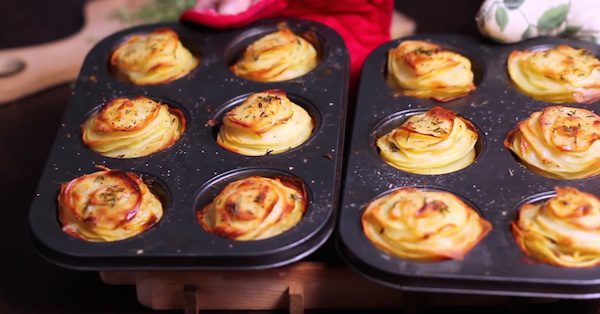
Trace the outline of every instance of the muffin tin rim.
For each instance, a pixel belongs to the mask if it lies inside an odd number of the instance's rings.
[[[279,29],[279,23],[275,25],[265,25],[251,28],[244,31],[232,38],[229,43],[225,47],[225,51],[222,58],[224,63],[231,75],[240,79],[266,85],[273,83],[283,83],[295,80],[301,79],[322,67],[323,61],[329,52],[329,48],[327,42],[321,34],[313,30],[306,30],[301,34],[294,32],[295,35],[301,37],[314,47],[317,53],[317,65],[311,70],[304,74],[290,79],[277,81],[265,81],[253,80],[242,77],[235,74],[231,71],[231,67],[240,60],[241,55],[249,45],[244,45],[241,48],[243,42],[247,41],[252,43],[258,39],[270,34],[277,32]],[[319,44],[319,47],[315,47],[314,43],[303,37],[302,35],[309,31],[314,33]],[[239,49],[239,53],[234,53],[230,51]],[[287,22],[283,22],[288,27]]]
[[[179,33],[175,30],[166,26],[162,27],[158,27],[150,31],[141,31],[143,25],[133,27],[136,31],[123,36],[112,44],[106,60],[106,69],[109,75],[110,75],[116,80],[129,85],[140,87],[163,85],[168,85],[174,82],[196,74],[203,64],[202,51],[195,53],[182,41]],[[143,84],[136,84],[132,82],[123,74],[119,74],[119,69],[115,66],[111,64],[111,57],[115,50],[127,42],[127,40],[133,36],[149,35],[154,31],[164,28],[172,30],[177,34],[179,41],[183,47],[191,53],[198,63],[196,66],[187,73],[181,76],[166,82]],[[122,30],[103,38],[103,40],[123,32]],[[160,23],[159,25],[168,25],[168,23]]]
[[[244,179],[253,176],[257,176],[271,178],[278,178],[282,176],[292,177],[300,181],[307,194],[307,205],[301,219],[291,228],[281,233],[274,236],[262,239],[252,240],[237,240],[219,237],[235,243],[246,242],[253,242],[264,241],[277,238],[283,236],[289,231],[302,223],[307,213],[313,210],[313,204],[314,194],[311,188],[306,183],[304,179],[290,172],[281,169],[271,168],[268,166],[252,166],[250,167],[240,167],[223,172],[211,178],[198,187],[194,193],[192,211],[193,218],[200,229],[201,230],[215,237],[219,236],[206,231],[198,222],[196,218],[196,213],[206,206],[211,203],[206,203],[200,204],[200,200],[202,199],[204,194],[210,194],[210,190],[216,185],[224,184],[224,187],[236,181]],[[223,191],[222,190],[213,190],[217,196]],[[322,221],[324,226],[331,215],[328,215],[327,220]],[[264,173],[270,174],[268,175],[257,175],[254,173]],[[234,178],[239,175],[241,178]],[[315,232],[319,231],[315,229]]]
[[[177,149],[178,144],[186,138],[189,130],[192,119],[192,115],[190,114],[189,110],[175,100],[170,99],[167,97],[148,95],[137,95],[146,97],[162,105],[163,104],[167,105],[171,109],[176,109],[182,112],[185,119],[185,128],[177,140],[168,147],[143,156],[125,158],[123,157],[112,157],[103,155],[93,150],[82,141],[83,146],[92,153],[97,155],[101,158],[106,158],[111,161],[118,160],[140,159],[147,158],[157,154],[166,153],[173,149]],[[84,125],[91,116],[102,109],[106,104],[115,99],[124,98],[132,99],[136,97],[128,94],[104,100],[102,104],[98,104],[86,113],[84,114],[84,118],[80,124],[80,127]],[[79,132],[76,136],[82,139],[82,132]]]
[[[474,148],[476,152],[475,160],[470,164],[468,166],[458,170],[441,174],[421,174],[408,172],[397,168],[391,165],[382,158],[377,147],[376,142],[381,136],[386,136],[390,131],[386,133],[382,131],[388,128],[388,124],[394,123],[401,120],[400,124],[397,124],[392,130],[397,128],[409,118],[418,114],[424,113],[436,106],[441,106],[438,104],[428,108],[414,108],[401,110],[384,116],[372,127],[369,133],[369,144],[373,153],[386,165],[406,174],[418,176],[442,176],[452,174],[456,174],[476,165],[481,158],[485,156],[487,148],[487,139],[485,134],[479,126],[454,110],[450,110],[455,113],[457,117],[462,118],[468,121],[473,125],[478,136]],[[378,137],[379,133],[383,134]]]
[[[254,94],[269,91],[265,90],[263,91],[246,93],[238,95],[224,102],[216,107],[212,112],[206,125],[210,126],[210,130],[216,149],[219,149],[227,153],[249,158],[268,158],[271,156],[285,156],[296,152],[308,146],[319,136],[323,136],[321,133],[324,123],[325,125],[324,117],[319,108],[309,99],[300,95],[285,92],[288,99],[294,104],[305,110],[311,118],[313,124],[313,128],[309,137],[299,145],[278,153],[271,154],[267,153],[256,156],[246,155],[228,150],[217,143],[217,137],[223,124],[223,119],[226,113],[241,105],[247,98]],[[207,125],[212,122],[216,125]],[[300,100],[299,104],[296,100]]]

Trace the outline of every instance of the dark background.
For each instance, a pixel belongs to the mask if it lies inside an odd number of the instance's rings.
[[[27,213],[56,131],[69,98],[71,86],[68,84],[52,88],[22,100],[0,107],[0,205],[0,313],[154,313],[137,303],[134,286],[109,286],[102,283],[97,272],[80,272],[63,269],[44,260],[34,251],[27,234]],[[59,39],[74,33],[83,25],[83,0],[40,1],[32,0],[1,0],[0,5],[0,49],[37,44]],[[397,8],[417,22],[417,31],[421,33],[459,33],[477,35],[476,27],[473,19],[481,1],[407,0],[396,2]],[[583,301],[558,301],[537,305],[525,305],[522,299],[514,299],[510,305],[482,309],[464,308],[422,308],[422,312],[478,313],[484,311],[491,313],[523,313],[532,311],[582,313],[593,312],[595,302]],[[387,313],[393,311],[339,311],[343,313]],[[324,313],[332,311],[311,311],[315,313]],[[464,299],[470,296],[456,296]]]

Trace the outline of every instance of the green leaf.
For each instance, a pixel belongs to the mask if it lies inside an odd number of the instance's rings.
[[[526,0],[504,0],[504,5],[510,10],[518,9],[524,2]]]
[[[177,21],[182,12],[193,6],[196,1],[194,0],[148,0],[146,4],[137,10],[133,11],[124,8],[120,8],[111,16],[125,23],[132,23],[137,22],[152,23],[164,21]]]
[[[526,30],[525,30],[521,36],[521,40],[525,40],[530,38],[532,33],[532,29],[533,30],[531,26],[528,26]]]
[[[539,19],[537,26],[539,31],[550,31],[560,26],[565,20],[568,14],[569,10],[569,5],[565,4],[548,9]]]
[[[562,31],[561,36],[572,36],[577,34],[582,28],[581,26],[567,26],[563,32]]]
[[[125,23],[131,23],[132,19],[131,14],[126,8],[119,8],[115,10],[111,16],[111,18],[113,18]]]
[[[495,15],[495,19],[497,24],[502,32],[504,31],[508,23],[508,15],[506,9],[500,7],[496,10]]]

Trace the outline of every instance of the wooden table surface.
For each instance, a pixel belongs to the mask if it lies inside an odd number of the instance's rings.
[[[136,303],[135,287],[105,285],[100,281],[98,273],[73,271],[56,266],[44,260],[34,251],[28,235],[27,226],[28,209],[71,91],[71,85],[62,85],[5,106],[0,106],[0,195],[2,199],[0,206],[0,254],[1,258],[0,283],[0,313],[156,313]],[[82,24],[82,0],[43,1],[27,0],[1,0],[0,5],[0,49],[39,43],[61,38],[75,32]],[[430,32],[459,31],[467,33],[475,33],[474,23],[469,22],[478,6],[477,2],[457,8],[463,16],[446,16],[443,9],[424,12],[412,1],[401,1],[397,4],[408,14],[417,20],[420,29]],[[592,311],[594,302],[584,301],[563,301],[542,305],[519,306],[517,298],[514,306],[503,306],[480,309],[463,308],[423,309],[424,313],[436,313],[442,310],[446,313],[478,313],[484,310],[488,313],[512,313],[529,312],[534,309],[549,312],[587,313]],[[390,313],[399,311],[339,311],[339,313]],[[429,2],[439,4],[448,2],[430,0],[417,3]],[[308,311],[312,313],[330,313],[334,311]],[[437,24],[430,24],[434,15]]]

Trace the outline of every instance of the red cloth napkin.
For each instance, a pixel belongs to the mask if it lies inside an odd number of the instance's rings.
[[[234,28],[249,24],[261,18],[292,17],[320,22],[336,30],[343,38],[350,52],[351,60],[351,81],[356,82],[362,65],[368,54],[379,45],[390,40],[390,26],[393,7],[393,0],[340,0],[336,1],[314,0],[260,0],[252,5],[248,10],[236,15],[219,15],[213,11],[202,11],[196,8],[188,9],[181,17],[182,21],[192,22],[219,29]]]

